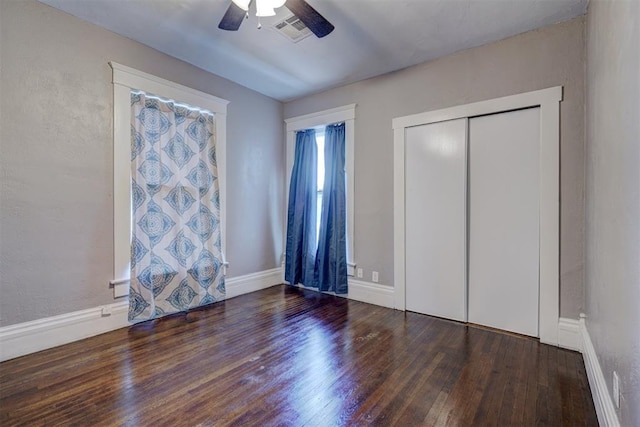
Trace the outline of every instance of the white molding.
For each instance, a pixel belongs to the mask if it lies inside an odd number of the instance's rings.
[[[355,275],[355,248],[354,244],[355,210],[355,131],[355,104],[353,104],[350,111],[351,117],[345,120],[345,168],[346,182],[346,221],[347,243],[347,253],[346,255],[348,267],[348,272],[351,276]]]
[[[116,299],[124,297],[128,297],[130,288],[130,279],[120,282],[122,283],[114,284],[113,287],[114,299]]]
[[[579,323],[582,339],[583,357],[594,404],[600,427],[619,427],[620,425],[614,406],[611,395],[608,389],[598,358],[587,328],[584,316],[582,315]]]
[[[494,99],[428,112],[401,117],[393,119],[394,140],[394,264],[395,309],[405,310],[405,197],[405,178],[404,163],[405,129],[409,127],[455,119],[502,112],[536,106],[540,106],[540,236],[539,257],[540,291],[539,314],[539,337],[541,342],[558,346],[559,310],[559,117],[559,103],[562,99],[562,86],[551,88]]]
[[[130,274],[131,236],[131,164],[130,131],[131,121],[130,88],[114,83],[114,109],[113,174],[113,184],[114,198],[113,202],[114,234],[114,279],[120,282],[128,279]],[[122,287],[114,284],[114,299],[117,294],[116,290]]]
[[[582,338],[580,330],[580,324],[579,320],[564,318],[560,318],[558,326],[558,346],[567,349],[582,352]]]
[[[355,276],[355,272],[357,264],[356,263],[348,262],[347,263],[347,275],[352,277]]]
[[[127,87],[130,89],[137,89],[161,97],[171,99],[175,101],[206,109],[214,113],[219,113],[226,114],[229,101],[223,99],[201,91],[196,90],[180,84],[164,79],[158,77],[112,61],[108,62],[113,70],[113,83]]]
[[[129,303],[126,299],[115,303],[8,326],[0,328],[0,361],[7,360],[62,345],[121,328],[130,326],[128,319],[128,311]],[[226,279],[226,299],[263,289],[282,283],[282,268],[273,269]],[[128,286],[128,281],[120,284]]]
[[[225,279],[226,295],[227,299],[244,294],[260,290],[283,283],[282,272],[282,268],[275,268],[273,269],[264,271],[241,276],[237,277],[233,277]]]
[[[129,301],[122,301],[108,305],[82,310],[0,328],[0,362],[72,342],[124,327],[129,325],[127,318]],[[112,314],[102,316],[103,310]]]
[[[355,109],[358,104],[347,105],[297,117],[286,119],[286,168],[284,218],[284,225],[283,248],[286,248],[286,235],[289,189],[294,160],[295,150],[296,131],[323,126],[339,122],[345,122],[345,164],[347,204],[346,208],[347,252],[348,276],[355,276],[355,264],[354,230],[355,222],[354,218],[355,206],[354,202],[355,186]],[[284,252],[282,258],[284,264]]]
[[[318,112],[285,119],[287,133],[321,126],[325,126],[328,124],[346,121],[355,119],[355,108],[357,104],[351,104],[342,106]]]
[[[394,309],[394,295],[395,291],[393,287],[376,283],[350,279],[348,281],[348,294],[337,294],[333,292],[327,292],[319,291],[317,288],[307,287],[301,284],[293,285],[296,287],[309,290],[316,292],[332,295],[357,301]]]
[[[560,314],[560,268],[559,264],[560,254],[560,156],[560,102],[562,98],[562,87],[558,87],[543,91],[539,91],[540,119],[539,198],[539,336],[541,342],[558,346],[558,325]],[[536,97],[528,96],[528,103],[535,101]]]
[[[114,229],[114,279],[110,283],[114,292],[114,299],[128,295],[130,267],[131,217],[131,174],[130,145],[131,107],[130,96],[131,90],[141,90],[159,97],[166,98],[195,107],[204,108],[214,113],[215,117],[216,149],[220,206],[220,220],[223,263],[223,273],[227,272],[226,247],[226,117],[228,101],[117,63],[113,61],[109,63],[113,70],[113,81],[114,97],[113,101],[114,127],[113,155]]]
[[[349,280],[349,285],[347,297],[350,299],[389,308],[394,308],[394,296],[395,292],[393,287],[364,281],[354,280]]]
[[[405,251],[405,155],[405,127],[395,127],[396,119],[394,119],[393,167],[393,189],[394,207],[393,211],[394,225],[393,241],[394,249],[394,281],[395,295],[394,308],[398,310],[405,311],[406,306],[405,291],[406,274]]]
[[[392,121],[393,129],[402,129],[427,123],[432,123],[461,118],[470,117],[537,106],[548,103],[559,102],[562,100],[562,86],[557,86],[550,88],[492,99],[443,109],[426,112],[395,118]]]

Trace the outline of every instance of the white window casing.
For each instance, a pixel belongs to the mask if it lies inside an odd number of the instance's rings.
[[[355,258],[353,233],[354,229],[354,159],[355,127],[355,113],[356,103],[309,114],[286,119],[286,177],[285,212],[287,213],[289,188],[295,153],[295,135],[297,131],[313,128],[324,127],[329,124],[345,122],[345,161],[347,209],[346,208],[347,254],[348,276],[354,276],[356,267]],[[286,215],[285,217],[285,230],[286,228]],[[282,259],[284,263],[284,253]]]
[[[228,264],[225,257],[226,241],[226,117],[228,101],[114,62],[109,62],[113,71],[114,109],[113,149],[114,155],[113,179],[114,239],[114,279],[109,282],[114,290],[114,298],[123,297],[129,295],[131,240],[131,116],[131,90],[138,90],[156,96],[210,111],[215,114],[216,130],[216,153],[220,202],[220,220],[224,275]]]

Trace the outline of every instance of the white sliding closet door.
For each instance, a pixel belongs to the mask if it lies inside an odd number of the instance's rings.
[[[522,110],[472,118],[469,121],[469,283],[468,322],[475,323],[532,336],[538,336],[539,272],[539,164],[540,125],[539,108]]]
[[[467,119],[460,119],[407,128],[405,136],[405,186],[406,310],[463,321],[466,320],[466,171],[466,145]]]

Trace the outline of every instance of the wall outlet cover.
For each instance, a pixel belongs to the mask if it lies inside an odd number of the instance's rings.
[[[372,274],[372,280],[374,283],[378,283],[379,278],[378,273],[377,271],[373,271]]]

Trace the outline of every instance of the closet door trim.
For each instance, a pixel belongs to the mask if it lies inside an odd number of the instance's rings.
[[[410,127],[450,120],[504,112],[531,107],[540,107],[540,213],[539,276],[540,280],[539,311],[539,336],[541,342],[558,346],[559,305],[559,168],[560,108],[559,104],[562,100],[562,86],[556,86],[551,88],[422,113],[396,118],[392,120],[394,135],[394,184],[394,307],[402,311],[406,310],[405,293],[405,153],[405,129]]]

